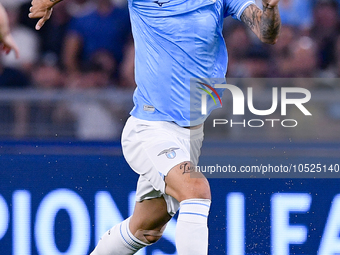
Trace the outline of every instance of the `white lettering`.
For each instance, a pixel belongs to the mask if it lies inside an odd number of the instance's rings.
[[[332,202],[332,204],[324,231],[323,237],[322,237],[318,253],[318,255],[329,255],[340,254],[340,240],[339,236],[340,230],[340,220],[339,216],[340,212],[340,195],[336,195]]]
[[[81,197],[73,191],[65,189],[59,189],[51,192],[45,196],[40,205],[37,212],[35,226],[35,237],[37,249],[39,254],[60,255],[81,255],[86,254],[89,248],[91,232],[90,231],[90,220],[87,208]],[[71,225],[72,228],[70,244],[67,251],[61,253],[55,243],[54,230],[55,218],[59,210],[62,209],[66,210],[70,217]]]
[[[4,198],[0,195],[0,240],[3,238],[6,233],[8,229],[9,223],[9,210],[6,202]]]
[[[13,251],[13,255],[24,255],[31,254],[31,196],[29,192],[25,190],[19,190],[14,192],[13,197]]]
[[[304,243],[307,239],[307,228],[301,225],[297,225],[291,226],[289,223],[289,217],[291,212],[306,212],[309,210],[311,202],[311,194],[299,194],[281,193],[277,193],[272,196],[271,211],[271,230],[272,250],[271,255],[290,255],[289,244],[300,244]]]
[[[244,194],[240,193],[233,192],[228,194],[227,199],[227,255],[244,255],[245,249],[245,201]]]

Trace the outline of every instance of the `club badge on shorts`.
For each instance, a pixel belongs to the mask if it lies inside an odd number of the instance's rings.
[[[176,152],[174,151],[179,149],[181,148],[172,147],[168,149],[166,149],[160,152],[157,156],[161,156],[161,155],[165,154],[168,159],[174,159],[176,156]]]

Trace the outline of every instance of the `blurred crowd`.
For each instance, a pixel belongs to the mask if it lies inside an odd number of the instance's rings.
[[[280,0],[280,11],[283,26],[279,40],[274,46],[261,45],[246,27],[239,23],[235,22],[224,27],[227,29],[225,35],[229,53],[229,62],[228,77],[299,77],[322,78],[332,78],[340,76],[340,31],[339,26],[340,16],[339,1],[331,0]]]
[[[136,86],[134,79],[134,48],[126,0],[68,0],[58,3],[54,8],[52,17],[38,32],[34,28],[37,21],[28,18],[30,2],[26,0],[1,0],[8,13],[12,34],[20,50],[20,58],[16,59],[14,53],[0,55],[0,88],[13,89],[26,88],[75,90],[103,88],[132,89]],[[281,0],[279,6],[283,25],[279,41],[274,45],[263,45],[244,24],[229,17],[225,20],[224,33],[229,55],[228,76],[240,78],[255,77],[267,78],[284,77],[334,78],[340,76],[340,0]],[[68,107],[73,116],[79,116],[78,124],[84,122],[83,127],[92,123],[90,136],[79,127],[81,137],[99,138],[118,137],[122,125],[113,133],[99,132],[100,128],[105,126],[105,116],[110,116],[110,111],[102,104],[91,104],[92,113],[84,117],[84,109],[91,109],[88,104],[81,106],[74,104]],[[27,106],[16,104],[14,112],[16,122],[17,136],[24,136],[26,132],[24,127],[27,122]],[[52,116],[65,116],[64,106],[55,111],[45,113],[48,119]],[[119,124],[111,124],[117,119],[109,117],[106,130],[112,130],[112,125],[119,126]],[[262,6],[262,0],[256,0],[257,6]],[[45,116],[42,112],[38,112],[37,117]]]
[[[63,1],[56,5],[51,18],[40,31],[36,31],[34,27],[37,20],[28,19],[29,2],[22,3],[11,0],[3,3],[8,13],[12,34],[20,50],[20,59],[15,59],[13,53],[6,56],[1,56],[0,73],[0,87],[13,88],[26,87],[49,88],[64,88],[68,89],[81,88],[101,88],[110,86],[129,87],[135,87],[133,75],[134,53],[129,16],[126,3],[118,2],[113,2],[109,0],[73,0]]]
[[[63,1],[56,5],[51,18],[39,32],[34,29],[36,21],[28,18],[28,10],[31,4],[23,0],[2,0],[9,14],[12,33],[21,51],[21,59],[15,59],[13,51],[9,56],[1,56],[0,67],[0,87],[15,88],[21,87],[66,88],[81,88],[114,86],[122,88],[132,88],[136,86],[134,80],[134,49],[126,0],[71,0]],[[280,9],[283,27],[280,38],[277,44],[273,46],[263,45],[244,24],[230,18],[226,19],[224,33],[229,55],[228,77],[337,77],[340,73],[340,53],[339,6],[340,0],[280,0]],[[261,0],[256,0],[258,5],[261,6]]]

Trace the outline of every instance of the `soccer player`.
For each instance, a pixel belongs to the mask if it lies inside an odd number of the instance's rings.
[[[17,46],[10,32],[8,17],[4,7],[3,7],[1,3],[0,4],[0,51],[4,51],[7,55],[11,50],[14,50],[16,58],[20,57],[19,56],[19,51]]]
[[[134,95],[134,107],[123,131],[122,138],[123,153],[131,168],[140,175],[137,186],[135,211],[132,216],[106,232],[91,255],[123,255],[134,254],[140,249],[157,241],[162,235],[167,223],[179,208],[176,232],[176,247],[179,255],[206,255],[208,251],[208,234],[207,221],[211,200],[209,183],[206,178],[191,178],[197,163],[203,138],[203,122],[207,116],[196,114],[190,115],[190,78],[225,78],[227,66],[227,51],[222,35],[223,19],[229,15],[246,23],[262,42],[273,44],[277,40],[281,24],[277,5],[280,0],[263,0],[263,10],[259,9],[252,0],[128,0],[131,21],[136,51],[135,62],[135,77],[137,85]],[[59,0],[33,0],[29,16],[33,18],[40,18],[37,24],[38,30],[50,16],[53,6]],[[208,114],[215,108],[214,104],[208,102]]]

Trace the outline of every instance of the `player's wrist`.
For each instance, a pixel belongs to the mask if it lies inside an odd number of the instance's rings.
[[[263,1],[262,2],[264,9],[273,9],[278,6],[276,5],[278,4],[273,4],[269,2]]]

